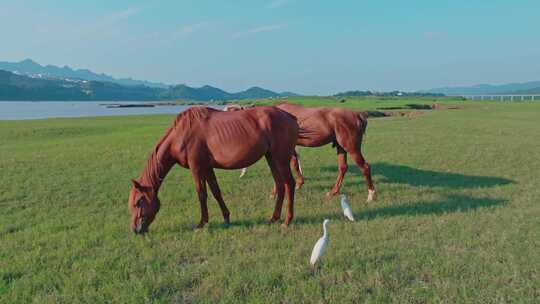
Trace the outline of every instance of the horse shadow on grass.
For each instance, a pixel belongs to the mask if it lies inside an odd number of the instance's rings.
[[[458,173],[442,172],[418,169],[403,165],[391,164],[382,162],[372,164],[372,175],[383,177],[378,179],[376,185],[382,183],[391,183],[406,184],[418,187],[440,187],[452,189],[463,189],[491,187],[516,183],[512,180],[500,177],[467,175]],[[417,216],[434,214],[435,215],[459,212],[466,212],[482,208],[502,206],[508,203],[507,199],[487,198],[479,198],[458,194],[447,194],[444,198],[436,201],[423,201],[396,205],[358,211],[354,214],[355,220],[368,220],[398,216]],[[320,224],[325,218],[332,219],[340,219],[344,216],[338,208],[334,214],[321,214],[314,216],[304,216],[300,215],[295,217],[293,224]],[[267,219],[261,218],[259,219],[242,219],[232,220],[231,227],[248,227],[267,224]],[[357,167],[350,164],[348,170],[359,177],[363,177]],[[326,171],[337,172],[336,166],[325,166],[320,169]],[[306,185],[311,180],[320,180],[324,178],[308,177],[306,179]],[[345,187],[354,186],[353,181],[344,183]],[[213,228],[224,227],[216,223],[209,226]],[[325,189],[327,187],[316,185],[310,187]],[[353,209],[359,205],[352,203]],[[285,206],[283,210],[284,216],[286,212]],[[376,201],[373,206],[378,206]]]
[[[354,216],[356,220],[365,220],[382,219],[397,216],[412,216],[435,215],[441,215],[450,213],[465,212],[473,211],[479,209],[493,207],[503,206],[508,203],[508,199],[477,198],[465,195],[455,195],[446,195],[443,199],[432,201],[423,201],[412,203],[408,203],[365,210],[354,212]],[[339,219],[344,218],[340,209],[331,214],[318,215],[314,217],[303,217],[301,216],[296,219],[298,223],[319,224],[326,218]],[[354,204],[352,208],[354,209]]]
[[[354,216],[357,221],[367,220],[382,219],[397,216],[410,216],[439,215],[451,213],[474,211],[478,209],[503,206],[508,203],[508,199],[478,198],[466,195],[452,194],[454,195],[447,195],[442,199],[434,201],[423,201],[412,203],[408,203],[358,211],[354,212]],[[306,224],[311,225],[315,224],[320,225],[324,219],[344,219],[341,210],[338,205],[335,212],[310,216],[297,215],[291,225]],[[237,219],[231,221],[231,227],[249,227],[261,225],[268,225],[267,219],[259,218],[261,219]],[[213,228],[223,228],[223,226],[216,223],[209,226]],[[358,209],[359,204],[351,202],[352,209]],[[329,201],[328,204],[335,204],[335,202]],[[286,213],[286,207],[282,212]],[[361,206],[366,206],[363,202]],[[376,202],[372,204],[376,206]]]
[[[431,171],[419,169],[403,165],[391,164],[383,162],[371,164],[372,175],[383,177],[376,182],[389,183],[407,184],[412,186],[441,187],[456,189],[492,187],[502,185],[512,184],[514,181],[509,179],[500,177],[467,175],[458,173]],[[337,166],[326,166],[321,168],[322,171],[338,172]],[[356,175],[362,176],[357,167],[349,164],[349,171]]]

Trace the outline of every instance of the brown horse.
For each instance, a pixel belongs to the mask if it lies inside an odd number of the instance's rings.
[[[205,107],[193,107],[179,114],[172,125],[161,138],[151,154],[138,180],[132,180],[133,186],[130,192],[128,204],[132,214],[131,229],[138,234],[145,233],[160,208],[158,192],[163,180],[174,164],[190,169],[194,180],[201,208],[201,219],[197,228],[203,227],[208,221],[207,196],[206,183],[210,188],[212,193],[219,205],[223,216],[225,225],[229,224],[230,213],[225,204],[213,168],[228,169],[237,169],[250,166],[264,155],[271,170],[277,189],[276,203],[270,222],[280,221],[283,200],[286,193],[288,201],[288,211],[284,225],[289,225],[294,215],[294,181],[289,164],[298,136],[298,124],[293,116],[274,107],[260,107],[234,112],[225,112]]]
[[[364,174],[368,190],[368,202],[372,201],[375,197],[376,193],[371,176],[370,167],[363,157],[361,150],[362,138],[367,126],[367,115],[350,110],[341,108],[319,107],[306,107],[284,102],[276,106],[279,108],[295,116],[300,126],[300,132],[297,144],[301,146],[310,147],[317,147],[332,143],[337,150],[339,172],[334,186],[327,194],[327,196],[333,196],[339,193],[342,185],[345,174],[348,168],[347,163],[347,152],[352,158]],[[301,187],[304,181],[295,152],[292,158],[291,163],[297,174],[296,188]]]

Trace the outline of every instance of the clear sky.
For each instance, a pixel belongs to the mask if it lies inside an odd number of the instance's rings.
[[[42,64],[67,65],[76,68],[85,68],[119,77],[130,77],[173,84],[182,83],[194,86],[208,84],[232,91],[242,90],[255,85],[278,91],[292,91],[307,94],[330,94],[349,89],[402,90],[426,89],[431,87],[540,80],[540,1],[536,0],[424,0],[397,1],[383,0],[332,1],[310,0],[152,1],[99,0],[87,1],[59,0],[0,0],[0,61],[18,61],[29,57]]]

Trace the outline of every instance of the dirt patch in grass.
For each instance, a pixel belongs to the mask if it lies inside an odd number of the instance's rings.
[[[367,111],[369,119],[370,118],[375,118],[394,117],[417,117],[422,115],[425,113],[422,111]]]
[[[407,104],[403,106],[384,107],[380,107],[376,109],[378,110],[432,110],[453,109],[459,109],[462,107],[455,105],[442,105],[437,103],[434,103],[430,104]]]
[[[369,118],[394,117],[417,117],[423,115],[426,111],[437,110],[461,109],[461,106],[453,105],[441,105],[437,103],[430,104],[408,104],[404,106],[388,107],[381,107],[376,110],[372,111],[367,111]],[[389,111],[379,111],[381,110],[391,110]],[[397,110],[405,110],[403,111],[395,111]]]

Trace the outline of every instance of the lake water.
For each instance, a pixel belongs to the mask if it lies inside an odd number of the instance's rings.
[[[0,101],[0,120],[20,120],[67,117],[113,116],[120,115],[155,114],[174,113],[178,113],[183,111],[190,106],[165,106],[145,107],[123,108],[108,108],[102,104],[136,104],[139,102],[116,102],[118,101],[110,102],[103,101],[97,102],[81,102],[77,101],[72,102],[68,101],[54,102],[45,101],[41,102],[17,101],[13,102],[9,101]],[[222,108],[222,106],[212,106],[216,108]]]

